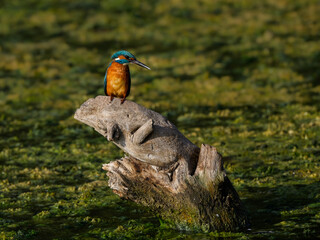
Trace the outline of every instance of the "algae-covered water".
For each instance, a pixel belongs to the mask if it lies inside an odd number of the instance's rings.
[[[146,1],[112,0],[108,1],[86,0],[79,1],[57,0],[1,0],[0,6],[0,239],[242,239],[320,239],[320,4],[318,0],[254,0]],[[111,55],[121,49],[130,50],[139,60],[152,67],[152,72],[135,66],[131,67],[132,85],[129,99],[161,113],[171,121],[195,144],[206,143],[215,146],[224,157],[224,165],[229,176],[247,209],[252,223],[251,229],[243,233],[201,233],[183,232],[168,228],[164,222],[144,208],[118,198],[107,186],[107,178],[101,168],[102,164],[124,156],[122,152],[89,127],[73,119],[74,112],[85,100],[103,94],[103,77]]]

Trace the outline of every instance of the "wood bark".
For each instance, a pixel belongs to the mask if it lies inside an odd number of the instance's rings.
[[[105,96],[99,96],[94,99],[89,99],[76,111],[75,118],[91,127],[125,151],[129,155],[122,158],[103,165],[103,169],[107,171],[110,187],[119,196],[149,207],[156,212],[165,220],[181,229],[188,229],[210,231],[216,230],[221,231],[235,231],[245,229],[248,225],[247,215],[237,193],[226,175],[221,156],[214,147],[203,144],[199,148],[182,135],[175,126],[160,114],[127,100],[122,105],[117,98],[110,102],[110,98]]]

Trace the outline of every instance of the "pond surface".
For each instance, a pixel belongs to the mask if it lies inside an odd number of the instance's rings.
[[[33,1],[3,0],[0,4],[0,223],[0,239],[223,239],[314,239],[320,236],[320,19],[320,2],[315,0],[217,1],[140,1],[117,0],[103,1],[85,0],[76,2],[64,0]],[[112,54],[121,49],[129,50],[141,61],[152,67],[152,72],[131,65],[132,88],[129,99],[162,114],[175,124],[181,132],[196,144],[206,143],[215,146],[224,157],[224,165],[228,175],[248,210],[253,225],[246,233],[203,233],[183,232],[168,228],[164,222],[145,208],[120,199],[108,188],[105,172],[101,170],[102,164],[124,156],[122,152],[89,127],[73,119],[74,112],[85,100],[103,94],[103,78]]]

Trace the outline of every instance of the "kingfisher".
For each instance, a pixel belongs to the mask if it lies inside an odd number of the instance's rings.
[[[129,52],[124,50],[122,50],[113,54],[111,58],[112,60],[107,69],[104,80],[104,89],[105,95],[110,96],[110,101],[112,101],[114,97],[122,98],[121,103],[122,104],[130,93],[131,80],[129,68],[129,63],[135,64],[147,69],[151,70],[149,67],[137,60],[135,56]]]

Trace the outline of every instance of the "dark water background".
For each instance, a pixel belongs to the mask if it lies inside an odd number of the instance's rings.
[[[266,239],[311,239],[320,238],[320,17],[320,2],[313,0],[275,0],[161,1],[119,0],[105,1],[89,0],[75,1],[59,0],[36,1],[1,0],[0,5],[0,222],[0,239]],[[102,164],[121,157],[123,153],[93,130],[73,119],[74,111],[88,98],[103,94],[103,77],[111,55],[121,49],[130,50],[139,60],[152,67],[152,72],[131,66],[132,82],[130,99],[161,113],[171,121],[195,144],[207,143],[217,147],[225,158],[225,169],[247,208],[252,222],[252,229],[245,233],[190,233],[167,228],[166,224],[143,208],[118,198],[107,186],[107,178],[101,168]]]

